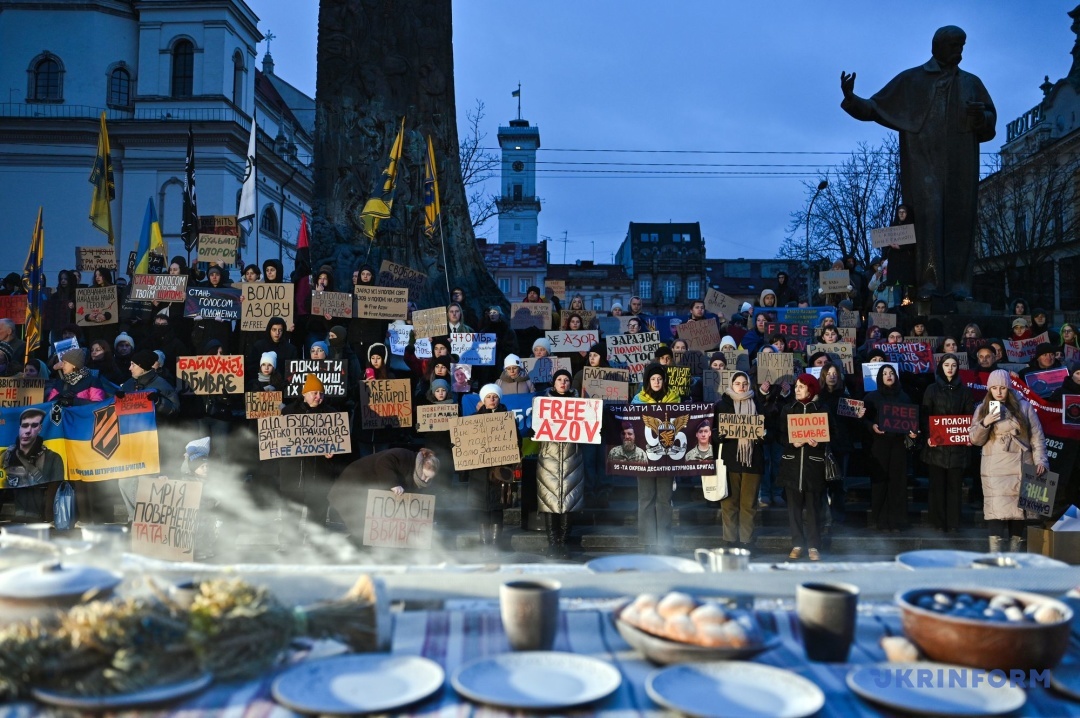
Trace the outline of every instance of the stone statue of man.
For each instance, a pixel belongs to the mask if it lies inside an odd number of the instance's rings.
[[[842,108],[859,121],[873,121],[899,132],[902,200],[912,208],[916,235],[918,298],[927,299],[936,295],[951,295],[960,299],[969,299],[976,238],[977,203],[980,160],[979,145],[995,137],[996,109],[980,78],[958,68],[967,36],[960,27],[948,26],[937,29],[932,42],[932,59],[920,66],[901,72],[869,100],[854,95],[855,73],[841,72]]]

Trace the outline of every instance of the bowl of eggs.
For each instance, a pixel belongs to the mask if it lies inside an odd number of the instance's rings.
[[[700,601],[685,593],[672,592],[662,597],[646,593],[619,607],[613,613],[614,624],[619,633],[628,644],[654,663],[666,665],[675,663],[748,659],[778,644],[779,639],[763,630],[750,611],[727,608],[713,601]]]
[[[915,588],[896,594],[904,633],[929,660],[989,670],[1008,670],[1039,671],[1055,668],[1067,650],[1073,610],[1061,601],[1034,593],[993,588]]]

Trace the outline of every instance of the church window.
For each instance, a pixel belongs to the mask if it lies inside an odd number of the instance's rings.
[[[171,96],[176,98],[193,96],[194,64],[194,44],[188,40],[180,40],[174,45],[172,53]]]
[[[119,67],[112,70],[109,76],[108,104],[112,106],[127,107],[131,107],[131,75],[126,69]]]

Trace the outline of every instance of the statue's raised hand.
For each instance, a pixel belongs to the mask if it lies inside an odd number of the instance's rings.
[[[851,98],[854,94],[854,86],[856,77],[856,73],[848,73],[841,71],[841,88],[845,98]]]

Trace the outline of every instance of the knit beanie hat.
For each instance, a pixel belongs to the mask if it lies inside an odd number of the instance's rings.
[[[988,389],[994,386],[998,386],[1011,387],[1009,373],[1001,368],[990,373],[986,385]]]
[[[521,363],[520,358],[515,354],[508,354],[504,360],[503,365],[504,368],[515,367],[521,368]]]
[[[809,400],[815,398],[820,392],[820,384],[818,379],[809,373],[803,373],[798,376],[797,381],[807,387],[810,393]]]
[[[448,393],[450,390],[450,384],[446,380],[441,378],[437,378],[431,382],[430,388],[433,391],[440,388],[446,390]]]
[[[552,349],[551,342],[545,337],[540,337],[534,341],[532,347],[534,350],[538,347],[542,347],[550,354]]]
[[[729,335],[725,335],[721,340],[719,345],[720,349],[728,348],[735,349],[737,345],[735,339]]]
[[[276,370],[277,366],[278,359],[277,352],[272,351],[262,353],[260,360],[260,366],[264,364],[271,364]]]
[[[127,332],[122,332],[118,334],[114,341],[114,350],[119,343],[124,342],[128,343],[134,350],[135,346],[135,343],[133,339]]]
[[[166,363],[166,356],[162,350],[154,350],[154,354],[155,354],[158,360],[158,364],[163,368],[165,367]]]
[[[157,358],[156,354],[152,351],[144,349],[137,352],[132,356],[131,361],[145,371],[149,371],[152,370]]]
[[[74,348],[65,352],[61,357],[61,361],[74,366],[76,370],[80,370],[84,368],[85,362],[85,351],[80,348]]]
[[[502,396],[502,392],[497,384],[491,383],[483,386],[479,393],[482,400],[491,394],[497,394],[501,400]]]
[[[312,343],[311,348],[320,347],[325,354],[329,355],[329,347],[327,343],[323,341],[317,341]]]
[[[303,395],[309,392],[325,392],[324,384],[320,381],[316,375],[308,373],[305,378],[302,390]]]

